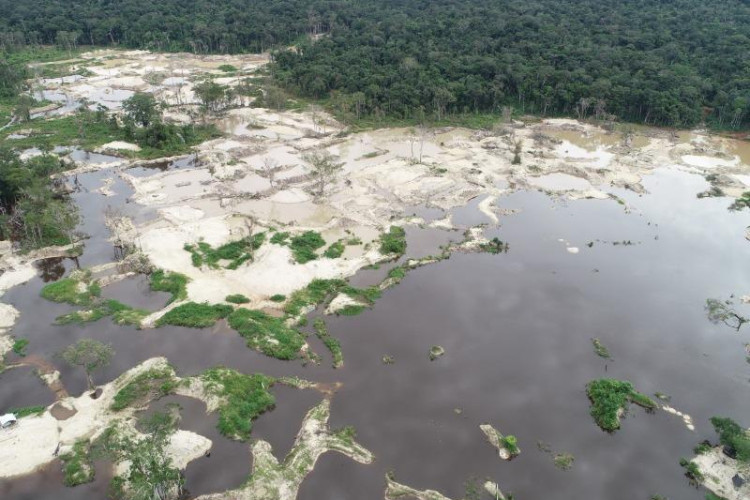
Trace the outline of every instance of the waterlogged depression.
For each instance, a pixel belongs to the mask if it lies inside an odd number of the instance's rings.
[[[252,442],[264,440],[282,467],[289,451],[329,431],[312,423],[307,412],[327,397],[331,402],[329,429],[356,428],[356,441],[375,456],[348,447],[344,454],[324,453],[299,489],[299,500],[383,499],[387,474],[417,490],[433,489],[452,499],[471,498],[472,487],[490,479],[515,498],[702,499],[705,492],[692,487],[679,464],[702,439],[716,440],[708,418],[724,414],[746,424],[750,365],[745,361],[748,332],[710,323],[704,307],[707,298],[730,299],[745,316],[747,307],[737,298],[750,293],[750,276],[746,276],[748,212],[726,210],[747,184],[746,144],[700,132],[675,134],[645,127],[612,131],[570,120],[547,120],[536,124],[510,123],[491,131],[386,129],[353,134],[321,111],[275,111],[247,106],[247,98],[223,116],[211,118],[227,136],[198,145],[190,155],[143,162],[118,156],[139,146],[117,140],[90,152],[67,148],[54,150],[76,164],[66,181],[83,218],[79,230],[88,235],[83,254],[75,259],[54,251],[31,264],[32,257],[0,255],[1,335],[11,327],[13,336],[29,340],[26,358],[10,351],[5,361],[17,365],[0,375],[0,409],[49,404],[57,398],[86,410],[86,400],[72,400],[85,390],[85,376],[55,355],[80,338],[111,343],[116,353],[110,365],[95,373],[97,385],[104,385],[151,358],[163,355],[182,378],[221,365],[246,373],[299,377],[322,385],[306,390],[275,384],[276,406],[253,422],[252,439],[245,443],[226,439],[217,430],[218,415],[193,393],[169,396],[147,404],[146,415],[178,403],[181,408],[180,433],[195,447],[175,454],[186,461],[185,482],[190,498],[242,487],[253,468]],[[407,275],[359,316],[324,315],[325,305],[309,313],[306,343],[321,359],[281,361],[256,352],[223,319],[204,329],[154,325],[167,306],[170,294],[151,291],[146,275],[120,273],[114,263],[127,245],[160,268],[188,275],[187,301],[221,303],[229,293],[247,294],[250,308],[284,315],[284,298],[316,278],[347,278],[354,287],[380,286],[396,270]],[[165,119],[188,123],[198,110],[192,85],[207,73],[232,86],[241,78],[223,76],[217,67],[230,63],[250,73],[266,62],[261,56],[198,56],[108,52],[84,57],[95,76],[44,83],[48,92],[109,99],[115,109],[124,95],[106,89],[145,90],[172,104]],[[327,244],[346,242],[341,256],[298,263],[287,245],[267,241],[238,269],[196,267],[184,244],[208,243],[214,247],[260,231],[268,233],[318,231]],[[54,325],[55,319],[78,308],[41,299],[41,288],[81,267],[103,282],[101,296],[148,312],[140,330],[105,318],[93,323]],[[104,498],[112,472],[105,461],[97,462],[95,482],[66,489],[52,441],[35,474],[0,479],[0,499]],[[676,413],[632,407],[615,434],[603,433],[590,416],[585,384],[601,376],[631,381],[643,394],[666,393]],[[329,151],[344,167],[322,197],[307,154]],[[517,437],[521,455],[505,462],[479,429],[482,423]],[[379,239],[392,223],[406,230],[407,251],[393,262],[379,252]],[[333,370],[331,356],[311,327],[318,317],[324,318],[331,336],[341,341],[344,366]],[[71,426],[60,402],[51,413],[62,430]],[[30,420],[22,420],[0,445],[12,446]],[[554,457],[574,456],[570,471],[555,467]],[[613,359],[597,357],[591,339],[607,347]],[[294,499],[294,482],[282,487],[284,500]],[[521,142],[521,165],[513,162],[513,149]],[[168,75],[160,84],[147,85],[155,73]],[[445,353],[431,361],[431,347]],[[102,430],[84,421],[88,433]],[[48,380],[57,369],[61,381]],[[35,372],[47,377],[48,389]]]

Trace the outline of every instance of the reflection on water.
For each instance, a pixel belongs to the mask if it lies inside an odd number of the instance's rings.
[[[55,258],[51,258],[41,259],[34,262],[34,266],[38,269],[40,278],[46,283],[51,281],[55,281],[61,278],[66,271],[66,266],[62,263],[65,261],[77,262],[77,259],[68,259],[61,257],[57,257]]]

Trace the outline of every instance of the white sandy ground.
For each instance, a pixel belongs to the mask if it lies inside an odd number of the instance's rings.
[[[478,210],[488,216],[494,225],[499,223],[499,219],[494,210],[495,209],[494,205],[497,199],[497,196],[488,196],[478,204]]]
[[[129,407],[118,412],[110,409],[117,392],[140,374],[152,369],[161,370],[170,367],[166,358],[159,357],[149,359],[124,373],[115,380],[100,387],[102,391],[98,399],[92,399],[87,392],[78,397],[64,397],[46,409],[41,415],[21,418],[15,427],[0,430],[0,479],[31,473],[55,460],[54,451],[60,445],[59,454],[69,451],[78,440],[95,440],[110,424],[117,422],[122,432],[135,436],[143,436],[135,429],[133,416],[137,408]],[[166,450],[176,467],[184,469],[189,462],[203,455],[213,445],[209,439],[189,431],[179,430],[171,436]],[[192,377],[184,380],[175,376],[176,381],[181,382],[176,389],[177,394],[202,400],[207,406],[207,412],[215,411],[222,402],[219,396],[207,392],[200,378]],[[54,405],[61,405],[76,412],[68,419],[58,420],[49,412]],[[51,372],[44,379],[51,385],[59,378],[59,372]],[[127,469],[128,463],[117,463],[116,470],[122,472]]]
[[[667,405],[661,405],[661,409],[666,412],[676,416],[682,419],[686,427],[691,431],[695,431],[695,427],[691,416],[672,407]]]
[[[142,149],[136,144],[123,141],[113,141],[103,145],[96,149],[96,152],[105,152],[113,150],[118,151],[139,151]]]
[[[66,452],[78,440],[96,438],[112,421],[130,418],[134,410],[126,409],[120,412],[112,412],[110,408],[116,392],[139,374],[152,368],[163,368],[168,366],[166,358],[152,358],[131,369],[113,381],[101,387],[102,393],[98,399],[92,399],[87,392],[76,398],[70,397],[64,399],[59,402],[68,408],[77,410],[75,414],[66,420],[58,420],[51,415],[49,407],[42,415],[21,418],[16,426],[0,431],[0,478],[8,478],[29,473],[53,461],[55,457],[53,453],[60,443],[62,453]],[[175,450],[184,447],[192,449],[194,438],[184,435],[176,437]]]
[[[728,500],[747,500],[750,496],[750,466],[741,464],[738,461],[726,456],[723,452],[721,446],[717,446],[706,453],[695,456],[691,461],[695,463],[704,477],[703,485],[717,495]],[[733,483],[732,478],[738,473],[743,477],[746,482],[743,486],[736,488]]]
[[[20,313],[16,308],[8,304],[0,303],[0,357],[11,350],[13,343],[11,336],[6,334],[11,330],[17,319]]]

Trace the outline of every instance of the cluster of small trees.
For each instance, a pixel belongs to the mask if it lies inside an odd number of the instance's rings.
[[[166,452],[170,434],[174,430],[172,421],[165,415],[157,414],[146,422],[146,437],[137,438],[125,433],[120,435],[115,428],[110,428],[99,441],[97,449],[102,455],[115,462],[128,461],[129,466],[125,475],[114,480],[111,492],[115,498],[126,500],[170,500],[182,497],[184,480],[181,472],[173,464],[171,459]],[[114,354],[113,346],[91,339],[84,338],[69,346],[61,353],[61,357],[72,366],[82,368],[85,372],[89,391],[94,391],[93,373],[109,364]]]
[[[51,175],[64,169],[57,156],[46,154],[23,161],[11,149],[0,149],[0,239],[16,239],[24,248],[36,248],[49,245],[74,243],[77,238],[74,231],[79,221],[78,211],[65,194],[61,193]]]
[[[211,79],[208,79],[196,85],[193,89],[196,95],[201,102],[202,110],[207,113],[216,113],[232,105],[238,97],[234,89],[217,83]]]
[[[196,137],[196,127],[191,125],[183,126],[167,123],[162,120],[161,106],[156,101],[152,94],[146,93],[137,93],[122,103],[123,115],[123,124],[125,139],[136,142],[142,147],[147,147],[160,150],[166,153],[183,149],[185,145],[194,143]],[[116,120],[114,126],[118,126]]]

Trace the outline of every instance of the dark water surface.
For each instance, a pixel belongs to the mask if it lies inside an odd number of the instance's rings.
[[[712,415],[726,415],[748,425],[750,365],[745,362],[744,343],[750,341],[750,328],[739,333],[706,320],[704,300],[750,293],[749,243],[743,236],[750,214],[727,212],[728,199],[696,199],[707,184],[699,177],[664,169],[645,180],[650,195],[618,192],[633,212],[611,200],[555,201],[540,193],[519,192],[499,200],[500,207],[522,209],[520,214],[502,218],[502,227],[487,232],[511,244],[508,254],[456,254],[441,263],[416,269],[360,317],[326,317],[330,332],[342,342],[346,366],[332,371],[328,355],[312,337],[311,344],[325,358],[319,367],[272,360],[246,348],[243,340],[222,323],[204,330],[171,327],[141,331],[103,321],[88,325],[50,326],[55,317],[73,308],[40,299],[41,277],[9,291],[3,298],[23,313],[13,334],[30,339],[28,352],[48,358],[80,337],[90,337],[112,343],[117,353],[111,365],[96,376],[99,383],[109,380],[148,357],[166,355],[182,376],[221,364],[249,373],[292,375],[323,382],[344,382],[332,402],[331,427],[355,426],[359,442],[376,454],[375,463],[366,467],[333,452],[323,456],[300,490],[300,500],[383,499],[385,472],[394,471],[397,480],[419,489],[433,488],[456,500],[464,496],[464,483],[471,478],[491,479],[519,499],[647,499],[658,493],[670,499],[702,500],[704,493],[691,487],[678,463],[701,439],[715,439],[708,420]],[[227,441],[215,431],[216,415],[206,416],[204,404],[185,398],[166,398],[152,407],[174,401],[183,406],[182,428],[203,434],[214,441],[212,456],[192,462],[186,472],[188,489],[195,495],[239,486],[250,468],[249,444]],[[585,383],[604,375],[629,380],[643,393],[661,392],[672,396],[672,406],[693,416],[697,432],[689,431],[680,419],[661,411],[651,414],[633,406],[616,434],[603,433],[590,418]],[[277,407],[255,422],[254,437],[269,440],[279,460],[289,451],[305,412],[322,398],[318,393],[276,386]],[[93,484],[71,490],[62,486],[55,463],[39,475],[0,483],[0,499],[102,498],[106,473]],[[79,198],[85,217],[84,230],[93,234],[80,263],[85,267],[112,259],[97,218],[107,204],[120,203],[140,217],[148,217],[146,210],[114,199],[82,193]],[[106,295],[142,307],[156,309],[166,297],[149,293],[143,280],[129,280],[104,290]],[[415,229],[409,231],[410,252],[416,257],[438,253],[437,246],[461,238],[461,233]],[[501,461],[478,427],[486,422],[517,438],[523,454],[511,462]],[[571,471],[556,470],[550,454],[536,449],[539,440],[556,452],[572,453],[576,460]],[[475,208],[480,199],[453,214],[460,225],[490,222]],[[62,380],[73,395],[85,387],[83,374],[61,365]],[[351,281],[357,284],[374,282],[388,271],[385,267],[361,273]],[[614,356],[611,362],[597,357],[590,343],[598,337]],[[447,354],[433,362],[428,359],[430,345],[443,345]],[[0,377],[0,409],[14,394]],[[84,180],[89,190],[96,189],[101,173]],[[114,183],[118,197],[128,197],[127,186]],[[395,364],[382,364],[383,355],[394,356]],[[39,394],[39,404],[48,404],[49,395]],[[566,245],[579,247],[579,254],[568,253]]]

